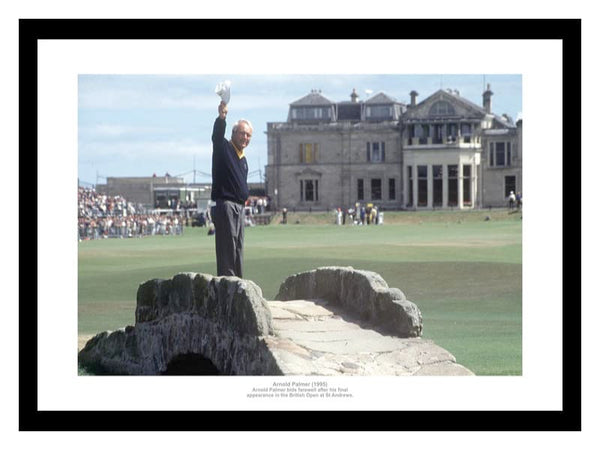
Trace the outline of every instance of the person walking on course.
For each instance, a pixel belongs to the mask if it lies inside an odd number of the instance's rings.
[[[514,191],[510,191],[508,198],[509,204],[509,208],[510,210],[514,209],[516,200],[516,195],[515,197]]]
[[[250,122],[244,119],[238,120],[232,129],[231,140],[225,139],[226,121],[228,110],[226,102],[221,101],[218,108],[218,116],[215,121],[212,136],[213,147],[212,162],[212,189],[211,198],[215,203],[212,209],[211,214],[215,227],[216,256],[217,266],[217,276],[236,276],[242,279],[244,232],[244,205],[249,196],[247,181],[248,167],[244,151],[249,144],[252,137],[253,128]]]

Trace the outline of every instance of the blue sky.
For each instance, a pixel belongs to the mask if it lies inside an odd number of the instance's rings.
[[[360,100],[365,100],[370,96],[382,91],[399,101],[409,103],[411,90],[417,90],[420,102],[439,89],[458,89],[462,96],[481,106],[483,88],[488,82],[494,94],[492,100],[493,112],[500,115],[506,113],[514,119],[522,115],[522,75],[471,74],[467,75],[271,75],[211,75],[80,75],[78,89],[78,176],[81,184],[105,183],[105,177],[165,175],[183,176],[186,182],[195,182],[210,182],[211,162],[211,132],[220,99],[214,92],[216,84],[224,80],[231,80],[231,100],[229,106],[228,126],[241,117],[250,120],[254,127],[254,136],[246,152],[249,164],[249,182],[259,181],[267,161],[266,123],[286,121],[289,104],[308,94],[313,89],[319,89],[323,95],[332,101],[349,101],[352,90],[356,89]]]

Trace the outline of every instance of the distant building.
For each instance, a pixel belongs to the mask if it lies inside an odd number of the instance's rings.
[[[161,176],[163,177],[154,176],[152,177],[107,177],[107,184],[98,184],[95,189],[100,193],[113,196],[119,195],[123,197],[129,202],[143,205],[149,209],[170,209],[178,202],[182,205],[192,203],[202,209],[206,209],[210,199],[212,187],[211,183],[186,184],[182,177]],[[248,183],[250,195],[260,197],[266,196],[264,183]]]
[[[184,204],[193,203],[204,209],[210,197],[211,189],[210,184],[186,184],[182,178],[167,176],[154,176],[150,177],[107,177],[107,184],[100,184],[96,186],[96,190],[101,193],[112,196],[119,195],[123,197],[129,202],[143,205],[147,208],[155,208],[166,209],[173,208],[177,203]]]
[[[276,208],[324,210],[340,207],[345,208],[359,203],[373,203],[386,209],[478,208],[505,205],[509,191],[522,191],[522,122],[513,123],[509,117],[493,114],[491,107],[492,91],[488,88],[483,94],[482,106],[478,106],[452,90],[438,90],[418,104],[418,93],[412,90],[410,104],[406,105],[382,92],[360,102],[355,91],[351,92],[350,101],[332,102],[316,90],[290,104],[287,121],[267,123],[268,153],[267,192]]]

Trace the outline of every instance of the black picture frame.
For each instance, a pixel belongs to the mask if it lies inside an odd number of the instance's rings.
[[[562,410],[556,411],[196,411],[42,411],[38,409],[38,312],[36,304],[38,269],[37,260],[22,255],[37,255],[38,244],[36,231],[40,220],[35,207],[19,208],[20,224],[34,224],[35,229],[19,235],[19,374],[19,430],[27,431],[335,431],[581,431],[581,206],[577,200],[568,204],[569,214],[562,217],[563,307],[563,332]],[[378,39],[505,39],[562,40],[563,130],[581,130],[581,20],[577,19],[367,19],[310,19],[273,19],[230,20],[210,19],[23,19],[19,21],[19,188],[22,196],[38,201],[38,180],[25,174],[42,170],[37,161],[38,117],[38,41],[46,39],[212,39],[214,30],[223,26],[230,34],[223,39],[298,39],[297,30],[310,26],[312,39],[370,39],[375,46]],[[563,165],[563,181],[568,173],[570,183],[563,183],[563,199],[581,197],[581,135],[563,133],[563,161],[568,147],[569,166]]]

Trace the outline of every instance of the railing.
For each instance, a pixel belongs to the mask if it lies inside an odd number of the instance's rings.
[[[113,225],[109,227],[98,225],[85,224],[78,227],[78,237],[79,241],[86,240],[113,238],[135,238],[158,235],[163,236],[171,236],[182,235],[184,231],[184,227],[182,223],[176,224],[168,224],[157,223],[138,226],[129,226]]]
[[[447,136],[442,138],[436,137],[431,137],[427,138],[421,137],[417,137],[407,138],[405,141],[405,146],[430,145],[460,145],[464,144],[477,145],[480,143],[480,138],[475,136],[469,135],[464,136]]]

